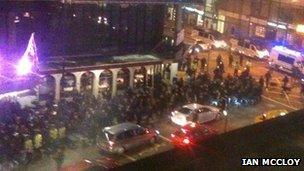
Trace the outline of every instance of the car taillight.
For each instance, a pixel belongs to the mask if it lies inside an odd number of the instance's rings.
[[[146,132],[148,134],[151,132],[147,129]]]
[[[173,134],[171,134],[171,137],[174,138],[176,136]]]
[[[181,128],[181,130],[185,135],[187,132],[185,129]]]
[[[109,140],[109,145],[112,146],[114,145],[114,142],[110,141]]]
[[[183,141],[184,144],[189,144],[190,143],[189,139],[185,138]]]

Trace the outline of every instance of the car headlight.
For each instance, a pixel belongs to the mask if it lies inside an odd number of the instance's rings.
[[[223,112],[224,117],[225,116],[229,115],[228,114],[228,113],[225,109]]]

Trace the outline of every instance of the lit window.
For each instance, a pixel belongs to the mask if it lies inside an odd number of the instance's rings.
[[[18,16],[15,16],[14,24],[15,23],[21,22],[20,21],[20,20]]]
[[[26,12],[22,15],[25,17],[30,17],[30,13],[28,12]]]
[[[260,26],[256,26],[255,35],[261,37],[265,38],[263,37],[265,37],[265,33],[266,33],[265,27]]]

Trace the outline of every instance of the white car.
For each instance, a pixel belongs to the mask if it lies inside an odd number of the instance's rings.
[[[196,39],[197,44],[199,44],[204,49],[209,50],[213,48],[220,49],[225,49],[229,48],[228,44],[223,40],[215,38],[215,36],[211,33],[209,32],[204,30],[200,30],[199,33],[199,35],[200,37]]]
[[[262,49],[252,43],[248,40],[239,40],[232,38],[230,40],[231,51],[253,58],[261,59],[268,58],[269,56],[269,51],[266,49]]]
[[[218,108],[211,106],[206,106],[195,103],[191,103],[183,106],[179,109],[175,111],[171,112],[171,121],[175,124],[182,126],[186,125],[187,124],[195,122],[204,123],[220,118],[221,114],[220,110]],[[195,119],[195,115],[197,115],[196,122]]]

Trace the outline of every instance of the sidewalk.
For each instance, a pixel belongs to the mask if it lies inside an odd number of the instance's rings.
[[[91,159],[96,159],[102,157],[97,147],[94,145],[87,147],[82,147],[80,140],[77,143],[77,147],[76,149],[72,149],[66,148],[64,151],[64,161],[62,165],[62,168],[69,166],[74,165],[84,159],[93,160]],[[33,161],[28,165],[26,166],[22,166],[16,170],[38,171],[56,171],[57,168],[55,160],[53,159],[53,155],[48,156],[50,157],[44,156],[39,160]]]

